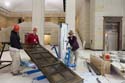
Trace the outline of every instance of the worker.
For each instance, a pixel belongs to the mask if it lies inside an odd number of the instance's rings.
[[[71,57],[72,55],[71,60],[75,65],[77,61],[78,51],[79,45],[77,41],[77,39],[72,30],[70,30],[68,34],[69,34],[68,39],[68,43],[70,44],[71,48],[71,53],[72,54]],[[73,61],[73,57],[75,57],[74,59]]]
[[[27,38],[26,42],[28,43],[26,44],[39,44],[39,39],[37,33],[36,35],[37,31],[37,28],[35,26],[33,29],[33,33],[30,33]]]
[[[20,70],[21,72],[20,67],[20,59],[21,61],[20,54],[20,49],[22,49],[20,41],[19,30],[20,28],[18,24],[15,24],[13,27],[12,32],[11,30],[10,41],[10,49],[9,47],[10,51],[10,55],[12,59],[11,72],[13,75],[20,75],[21,74]]]

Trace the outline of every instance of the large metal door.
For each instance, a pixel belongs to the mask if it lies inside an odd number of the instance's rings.
[[[104,27],[103,31],[104,29],[103,34],[103,40],[104,38],[103,46],[104,50],[111,51],[122,50],[122,17],[116,17],[112,16],[114,17],[107,16],[105,17],[104,18]]]
[[[118,27],[119,29],[119,23],[115,22],[108,22],[110,23],[106,23],[105,26],[106,26],[105,31],[106,36],[107,35],[105,39],[105,43],[106,41],[107,43],[106,42],[108,50],[112,51],[117,50],[118,50],[118,45],[119,41],[118,36],[119,38],[119,32]]]

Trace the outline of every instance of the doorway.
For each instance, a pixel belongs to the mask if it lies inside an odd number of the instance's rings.
[[[111,51],[115,51],[123,49],[122,48],[122,25],[121,27],[122,23],[122,17],[104,17],[104,32],[103,36],[104,40],[103,45],[104,50]]]

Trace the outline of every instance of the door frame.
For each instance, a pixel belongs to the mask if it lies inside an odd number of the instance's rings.
[[[104,16],[103,19],[104,17],[103,22],[103,50],[105,50],[105,31],[106,33],[105,28],[105,23],[108,22],[115,22],[119,23],[118,34],[118,49],[116,50],[122,50],[122,18],[124,17],[120,16]]]

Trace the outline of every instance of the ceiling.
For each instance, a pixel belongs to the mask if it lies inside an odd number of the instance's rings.
[[[0,0],[0,13],[9,17],[13,17],[24,16],[30,16],[31,18],[32,14],[31,16],[32,6],[32,0]],[[66,1],[64,0],[45,0],[45,11],[47,12],[45,12],[47,16],[58,16],[63,17],[65,16],[64,7],[63,9],[64,4],[63,6],[63,1]],[[78,14],[80,12],[83,0],[76,0],[76,14]]]
[[[32,0],[0,0],[0,7],[2,7],[12,12],[31,12],[32,10]],[[63,0],[45,0],[45,11],[49,12],[53,11],[51,12],[63,12]]]

